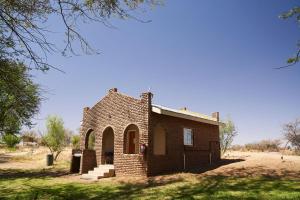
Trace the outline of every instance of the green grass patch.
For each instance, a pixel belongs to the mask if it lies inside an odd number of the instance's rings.
[[[35,171],[9,170],[11,171],[0,171],[0,199],[51,199],[55,200],[66,199],[105,199],[197,199],[288,199],[300,199],[300,180],[285,179],[266,177],[246,177],[241,178],[237,177],[211,176],[204,177],[192,174],[173,176],[164,180],[152,179],[146,180],[142,182],[120,182],[117,178],[109,179],[113,181],[83,182],[59,177],[65,172],[57,170]]]

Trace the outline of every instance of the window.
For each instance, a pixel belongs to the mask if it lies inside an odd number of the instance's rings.
[[[184,145],[193,145],[193,136],[192,129],[184,128]]]
[[[158,124],[155,128],[154,133],[154,145],[153,143],[154,148],[153,149],[154,155],[165,155],[166,153],[166,134],[164,128],[159,125]]]

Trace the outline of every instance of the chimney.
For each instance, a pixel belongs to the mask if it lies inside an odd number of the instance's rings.
[[[145,92],[140,95],[141,99],[143,102],[147,102],[150,107],[152,105],[152,101],[153,95],[151,92]]]
[[[90,108],[88,107],[84,107],[83,111],[84,109],[84,113],[88,111]]]
[[[114,92],[118,92],[118,89],[116,88],[111,88],[110,90],[109,88],[109,93]]]
[[[84,107],[83,110],[83,118],[81,122],[81,125],[83,123],[90,108],[88,107]]]
[[[217,119],[217,121],[221,120],[219,118],[219,112],[214,112],[213,114],[212,112],[212,117],[216,119]]]
[[[182,107],[184,108],[180,108],[180,110],[185,111],[187,111],[187,107]]]

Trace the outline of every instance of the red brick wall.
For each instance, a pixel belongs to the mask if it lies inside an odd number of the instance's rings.
[[[87,173],[88,171],[93,169],[93,168],[97,166],[96,159],[96,155],[94,150],[92,150],[84,149],[82,152],[81,162],[80,171],[81,175],[83,173]]]
[[[111,89],[105,97],[90,109],[84,109],[83,120],[81,128],[81,149],[85,149],[85,139],[87,132],[91,129],[93,130],[96,137],[95,145],[96,155],[96,161],[98,165],[101,164],[102,138],[103,132],[107,127],[111,127],[114,132],[114,158],[115,172],[117,176],[122,175],[146,175],[147,167],[147,163],[143,160],[143,156],[136,154],[132,155],[123,153],[124,132],[127,126],[134,123],[139,129],[139,143],[148,145],[148,135],[151,104],[151,93],[144,93],[141,95],[141,99],[136,99],[117,92],[116,89]]]
[[[209,141],[219,141],[219,130],[218,126],[206,124],[189,120],[182,119],[174,117],[152,113],[151,117],[152,131],[157,124],[159,124],[165,129],[166,133],[166,151],[167,151],[166,155],[153,155],[153,145],[152,141],[153,133],[151,132],[149,136],[148,169],[148,175],[155,175],[160,173],[176,171],[184,171],[184,153],[185,155],[185,165],[187,170],[195,168],[199,168],[209,163],[209,155],[211,151]],[[185,147],[183,144],[183,127],[187,128],[191,128],[193,130],[194,144],[192,147]],[[215,161],[219,159],[220,153],[218,148],[215,152]]]

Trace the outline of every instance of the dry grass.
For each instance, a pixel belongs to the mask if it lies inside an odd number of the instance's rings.
[[[0,152],[0,169],[37,169],[50,168],[52,167],[47,167],[45,166],[46,162],[46,156],[49,152],[49,150],[45,147],[38,147],[40,148],[35,147],[33,148],[27,147],[23,148],[19,148],[14,151],[10,151],[3,148]],[[71,150],[70,148],[66,148],[60,155],[55,165],[54,166],[61,168],[68,168],[69,163],[71,156]]]
[[[0,154],[0,158],[6,156],[10,157],[4,162],[0,162],[0,199],[114,199],[300,199],[300,157],[296,156],[284,156],[282,161],[280,153],[248,152],[228,152],[220,165],[214,165],[202,170],[195,171],[195,173],[178,173],[147,178],[139,177],[117,177],[102,179],[96,182],[92,181],[81,180],[80,176],[68,174],[68,161],[70,157],[70,149],[67,149],[59,158],[58,163],[54,166],[49,168],[45,167],[45,156],[47,149],[41,148],[32,153],[27,153],[30,151],[4,153]]]

